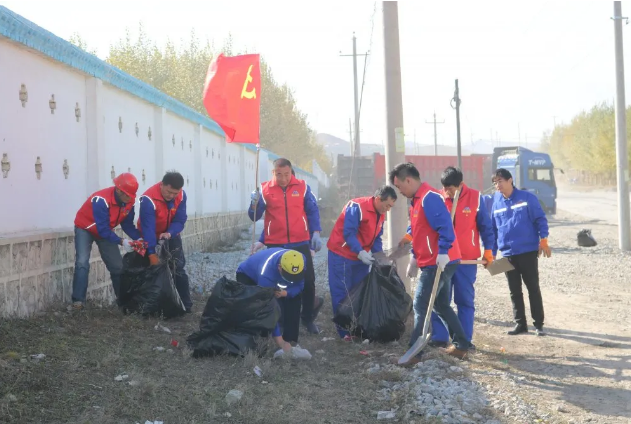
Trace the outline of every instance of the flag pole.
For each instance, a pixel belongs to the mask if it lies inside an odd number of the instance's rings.
[[[252,241],[250,255],[254,254],[254,246],[256,238],[256,212],[258,204],[259,198],[261,194],[259,190],[259,163],[260,143],[256,143],[256,149],[255,184],[256,195],[255,197],[253,214],[254,220],[253,219],[252,237]]]

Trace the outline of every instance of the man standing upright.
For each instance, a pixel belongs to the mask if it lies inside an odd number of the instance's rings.
[[[508,258],[515,269],[506,273],[507,277],[516,325],[514,329],[508,332],[509,335],[516,335],[528,332],[522,289],[522,280],[528,290],[532,318],[538,336],[543,336],[544,312],[539,282],[538,263],[538,257],[543,253],[544,257],[550,257],[551,253],[547,238],[549,234],[547,218],[536,196],[530,192],[517,189],[513,184],[512,174],[508,170],[501,168],[495,171],[494,182],[499,193],[495,194],[492,209],[492,221],[496,242],[493,250],[494,256],[499,248],[503,256]]]
[[[260,194],[255,190],[251,195],[252,202],[247,214],[251,220],[258,221],[265,212],[263,243],[268,247],[279,247],[296,250],[304,255],[306,259],[304,281],[304,290],[302,294],[302,323],[310,333],[317,334],[321,331],[314,322],[316,316],[324,300],[315,296],[315,274],[311,250],[319,251],[322,246],[320,234],[321,229],[319,212],[316,199],[311,190],[304,180],[297,179],[292,173],[292,163],[283,157],[273,161],[274,170],[273,178],[269,181],[262,183]],[[258,196],[258,201],[255,207],[254,202]]]
[[[119,245],[129,252],[133,250],[130,240],[120,238],[113,230],[120,224],[124,232],[134,240],[140,239],[140,234],[134,226],[134,210],[135,198],[139,185],[135,176],[130,173],[122,173],[113,180],[114,186],[93,193],[84,203],[77,213],[74,223],[75,227],[75,269],[73,279],[72,307],[76,310],[83,310],[86,299],[92,243],[96,242],[100,255],[110,274],[115,295],[119,296],[120,279],[123,266]]]
[[[333,312],[335,315],[339,305],[353,288],[362,281],[369,271],[369,267],[375,260],[374,254],[383,254],[382,240],[383,226],[386,214],[393,206],[397,198],[396,190],[389,186],[383,186],[377,190],[374,196],[353,199],[349,201],[335,223],[327,244],[328,252],[328,266],[329,282]],[[345,341],[350,341],[351,337],[348,332],[338,327],[338,333]]]
[[[440,193],[427,184],[421,182],[419,172],[412,163],[401,163],[389,172],[389,182],[396,186],[405,197],[412,199],[410,215],[413,257],[408,268],[408,277],[415,278],[420,268],[421,274],[417,286],[414,301],[415,322],[410,341],[410,348],[421,335],[437,270],[441,270],[439,284],[433,309],[444,322],[453,338],[453,345],[446,349],[446,354],[463,359],[471,346],[458,319],[450,304],[451,281],[461,258],[460,250],[455,236],[450,214]],[[410,360],[406,365],[420,362],[421,358],[420,354]]]
[[[454,217],[454,229],[463,260],[476,260],[480,258],[480,236],[484,246],[483,258],[489,264],[493,262],[493,256],[492,251],[495,240],[491,220],[479,191],[469,188],[463,181],[463,174],[458,168],[449,167],[442,173],[441,182],[443,188],[442,192],[447,208],[451,213],[454,203],[454,197],[457,191],[459,192],[456,211]],[[460,264],[457,268],[452,279],[453,287],[453,298],[458,310],[458,317],[468,341],[472,341],[474,323],[475,301],[475,291],[474,287],[477,271],[477,265],[466,265]],[[449,340],[449,334],[443,323],[436,314],[432,312],[432,346],[446,347]]]
[[[140,211],[137,225],[148,245],[147,252],[151,265],[156,265],[161,262],[156,252],[156,247],[159,240],[166,240],[165,245],[175,260],[176,268],[174,279],[176,287],[187,313],[191,313],[192,301],[190,296],[189,281],[185,268],[185,256],[183,250],[181,235],[187,220],[186,204],[187,198],[186,194],[183,190],[184,180],[182,175],[178,172],[170,171],[165,174],[162,181],[147,189],[140,198]]]

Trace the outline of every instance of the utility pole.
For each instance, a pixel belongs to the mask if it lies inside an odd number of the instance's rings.
[[[434,147],[435,156],[438,156],[437,139],[437,124],[442,124],[446,121],[437,122],[436,119],[436,114],[434,110],[433,117],[433,121],[424,121],[428,124],[433,124],[434,128]]]
[[[398,19],[398,1],[382,1],[383,13],[385,81],[387,131],[387,142],[385,154],[386,174],[397,164],[405,161],[405,147],[403,123],[403,111],[400,54]],[[405,199],[401,196],[394,206],[388,213],[386,224],[387,236],[387,248],[391,249],[397,246],[406,231],[408,221],[407,206]],[[397,269],[403,273],[407,266],[409,258],[405,257],[397,261]],[[406,288],[409,292],[411,288],[410,281],[406,281]]]
[[[357,62],[357,56],[368,56],[369,52],[362,54],[357,55],[356,46],[356,40],[355,33],[353,33],[353,51],[352,55],[340,54],[340,56],[353,56],[354,87],[354,106],[355,126],[354,155],[358,157],[361,156],[359,123],[360,121],[359,96],[358,87]]]
[[[352,134],[352,127],[351,118],[349,118],[349,135],[350,153],[351,157],[353,157],[354,153],[354,146]]]
[[[455,81],[455,89],[454,96],[452,100],[452,106],[456,111],[456,116],[457,138],[457,147],[458,167],[461,171],[462,169],[461,141],[460,124],[460,107],[461,101],[459,95],[458,78]]]
[[[622,21],[624,18],[628,24],[628,18],[622,16],[620,1],[614,1],[614,18],[615,50],[616,80],[616,91],[615,114],[616,138],[617,178],[618,200],[619,240],[619,246],[621,250],[626,251],[631,250],[630,214],[629,193],[628,185],[629,181],[629,172],[627,148],[626,111],[623,48]]]
[[[418,149],[416,137],[416,129],[414,129],[414,145],[415,155],[417,155],[419,154]]]

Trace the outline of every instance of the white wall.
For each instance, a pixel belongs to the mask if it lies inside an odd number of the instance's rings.
[[[86,158],[86,125],[84,117],[77,123],[75,116],[76,102],[84,113],[86,97],[84,76],[6,42],[0,42],[0,117],[0,160],[6,152],[11,167],[8,178],[0,178],[0,234],[47,229],[68,226],[68,216],[74,217],[77,205],[85,200],[87,167]],[[19,97],[21,84],[26,84],[29,93],[26,107],[22,107]],[[38,155],[42,164],[41,180],[36,178],[35,165]],[[56,104],[55,114],[51,114],[49,101],[54,93]],[[69,175],[65,180],[63,171],[64,160],[68,161]]]
[[[7,153],[11,168],[6,178],[0,178],[0,192],[2,204],[6,201],[9,207],[0,207],[0,235],[17,235],[37,231],[71,228],[77,210],[90,194],[112,184],[112,176],[131,171],[138,179],[141,193],[160,180],[167,170],[175,169],[184,176],[189,217],[246,210],[249,194],[255,187],[256,150],[239,144],[226,143],[222,133],[185,118],[172,111],[144,100],[136,95],[20,46],[0,36],[0,63],[12,65],[2,67],[0,82],[0,154]],[[271,178],[272,162],[278,155],[261,149],[260,156],[259,183]],[[307,180],[317,197],[318,184],[314,175],[296,168],[297,177]],[[23,108],[19,97],[20,85],[25,84],[29,99]],[[39,155],[42,165],[41,179],[37,179],[34,165]],[[55,114],[51,114],[49,100],[54,93],[56,104]],[[64,159],[68,161],[69,173],[66,180],[63,170]],[[78,103],[80,117],[77,123],[75,107]]]

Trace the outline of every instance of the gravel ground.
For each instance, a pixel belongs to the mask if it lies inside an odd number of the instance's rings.
[[[619,423],[631,421],[631,364],[625,350],[631,348],[629,326],[631,298],[624,275],[631,265],[631,256],[617,252],[616,227],[609,223],[587,219],[561,211],[550,223],[553,258],[540,260],[541,284],[546,312],[546,328],[550,337],[535,338],[532,334],[512,338],[504,333],[512,324],[512,311],[504,275],[491,277],[480,268],[476,285],[476,326],[474,340],[478,350],[466,361],[457,361],[431,350],[426,361],[409,370],[388,365],[388,357],[397,355],[389,349],[380,357],[365,362],[365,373],[381,379],[374,399],[392,401],[393,410],[380,412],[380,419],[407,422],[423,422],[430,417],[446,423],[550,422],[588,422]],[[238,263],[247,257],[251,239],[251,229],[228,252],[191,254],[187,258],[192,287],[201,292],[207,292],[221,275],[233,276]],[[317,293],[328,295],[325,248],[315,258]],[[583,228],[591,228],[600,245],[593,248],[581,248],[576,245],[576,232]],[[410,318],[408,329],[396,351],[402,354],[409,338]],[[334,324],[320,322],[330,333]]]

